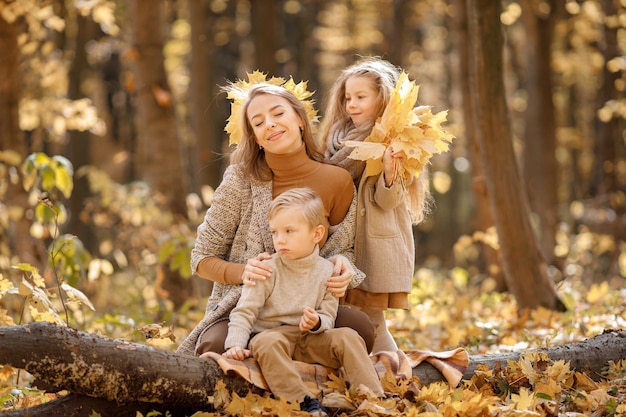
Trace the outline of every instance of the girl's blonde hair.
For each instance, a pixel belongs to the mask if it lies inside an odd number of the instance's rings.
[[[313,160],[318,161],[323,161],[323,154],[314,138],[313,129],[304,106],[302,102],[293,94],[283,87],[270,84],[260,83],[252,86],[249,91],[247,99],[241,107],[242,114],[240,118],[243,132],[241,140],[237,147],[231,156],[231,162],[242,164],[244,172],[256,179],[262,181],[267,181],[272,179],[272,172],[266,162],[264,150],[260,148],[256,141],[253,128],[247,116],[247,112],[250,102],[255,98],[264,94],[269,94],[284,98],[290,105],[296,113],[302,123],[301,135],[305,146],[307,155]]]
[[[321,138],[325,139],[335,127],[341,127],[353,124],[349,114],[346,109],[346,95],[345,86],[348,79],[357,76],[362,76],[371,80],[378,93],[377,100],[377,110],[376,115],[381,116],[389,101],[390,95],[397,82],[401,70],[387,61],[374,57],[363,58],[352,65],[342,70],[339,76],[331,88],[327,100],[326,111],[324,115],[321,134]],[[370,125],[363,129],[365,134],[364,138],[369,135],[371,128],[376,120],[372,120]]]
[[[270,220],[280,211],[288,209],[297,209],[309,226],[313,228],[326,223],[325,209],[322,201],[318,194],[309,187],[300,187],[291,189],[280,194],[271,202],[268,213],[268,220]]]
[[[346,108],[346,81],[352,77],[360,76],[370,79],[378,93],[377,98],[377,117],[381,117],[389,101],[391,93],[395,87],[402,70],[389,62],[378,57],[364,57],[342,71],[332,87],[327,98],[326,110],[324,114],[320,137],[323,143],[327,143],[327,139],[336,131],[345,131],[347,127],[355,131],[357,135],[350,138],[354,140],[364,140],[369,136],[376,120],[372,120],[358,127],[354,125]],[[430,211],[432,200],[429,182],[428,168],[425,166],[419,177],[406,185],[407,201],[413,224],[417,224],[423,221],[425,217]]]

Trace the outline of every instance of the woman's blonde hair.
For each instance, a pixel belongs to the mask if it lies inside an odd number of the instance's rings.
[[[318,161],[323,161],[323,154],[314,138],[313,128],[309,119],[305,108],[301,101],[293,94],[283,87],[270,84],[260,83],[252,86],[249,91],[247,99],[241,107],[242,114],[240,118],[243,132],[241,140],[237,147],[231,156],[231,162],[242,164],[244,171],[255,179],[263,181],[267,181],[272,179],[272,173],[265,159],[264,150],[259,147],[256,141],[253,128],[247,116],[247,110],[251,101],[255,98],[261,95],[268,94],[284,98],[290,105],[296,113],[302,123],[302,127],[301,132],[307,155],[313,160]]]
[[[346,108],[346,81],[352,77],[361,76],[370,79],[378,93],[377,100],[377,117],[381,117],[389,102],[390,96],[402,71],[391,63],[378,57],[364,57],[342,71],[332,87],[327,98],[326,110],[324,114],[320,137],[322,143],[327,143],[328,137],[336,131],[344,131],[347,126],[357,131],[357,137],[351,137],[352,140],[363,140],[369,136],[376,120],[372,120],[360,127],[354,125]],[[425,166],[419,177],[406,185],[407,201],[413,224],[419,224],[430,211],[432,200],[429,181],[428,168]]]

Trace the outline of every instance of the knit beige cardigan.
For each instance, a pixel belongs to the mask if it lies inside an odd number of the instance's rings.
[[[191,269],[195,273],[201,260],[208,257],[216,257],[232,262],[244,264],[250,259],[264,252],[273,253],[274,249],[267,219],[267,215],[272,197],[272,181],[257,181],[244,174],[240,165],[231,165],[225,171],[222,182],[215,191],[211,206],[207,211],[203,222],[198,228],[195,246],[191,254]],[[228,318],[230,312],[236,305],[241,293],[241,286],[214,282],[212,293],[208,301],[204,317],[183,341],[176,351],[180,353],[194,355],[196,346],[203,332],[215,323]],[[355,273],[348,288],[353,288],[359,285],[366,276],[354,266],[354,249],[356,206],[356,189],[350,208],[344,220],[335,227],[320,251],[322,257],[329,259],[336,255],[343,255],[352,263]]]

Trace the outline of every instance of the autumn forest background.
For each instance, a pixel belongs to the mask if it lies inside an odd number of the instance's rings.
[[[418,102],[439,111],[448,110],[447,130],[455,135],[450,151],[433,157],[430,173],[435,204],[429,217],[415,229],[417,267],[410,311],[391,311],[388,321],[402,348],[443,350],[463,346],[472,354],[525,349],[577,341],[626,325],[626,36],[626,0],[232,0],[0,0],[0,327],[45,320],[116,338],[125,338],[172,351],[202,315],[211,284],[190,275],[189,256],[196,230],[228,163],[228,138],[224,131],[231,105],[219,88],[257,69],[271,76],[307,80],[322,119],[326,93],[340,70],[362,56],[378,55],[402,67],[420,87]],[[0,375],[0,410],[14,409],[22,400],[10,390],[28,384],[28,377],[6,369]],[[588,412],[574,400],[565,411]],[[616,407],[608,407],[603,415],[619,415]],[[613,397],[624,399],[624,383]],[[47,401],[44,395],[30,402]]]

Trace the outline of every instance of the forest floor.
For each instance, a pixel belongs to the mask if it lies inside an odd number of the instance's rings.
[[[412,309],[391,311],[388,315],[389,326],[402,349],[449,350],[461,346],[471,355],[515,351],[519,352],[585,340],[610,329],[626,329],[626,288],[624,278],[617,277],[609,282],[585,283],[580,280],[564,280],[558,283],[558,292],[568,309],[563,313],[542,309],[520,312],[513,298],[509,294],[492,291],[493,283],[488,279],[475,283],[462,268],[439,272],[433,269],[423,268],[416,273],[411,300]],[[328,399],[336,416],[565,416],[569,417],[586,415],[616,417],[626,417],[626,359],[608,364],[604,375],[598,380],[570,369],[567,362],[552,362],[546,356],[528,354],[497,369],[477,371],[471,380],[464,381],[456,388],[437,382],[424,386],[415,378],[397,383],[384,380],[385,390],[393,394],[389,400],[377,401],[361,391],[346,388],[342,380],[330,383],[337,393]],[[200,318],[204,308],[199,300],[191,301],[176,311],[166,302],[157,298],[155,288],[140,280],[129,288],[128,277],[111,278],[100,290],[119,295],[110,301],[105,313],[81,316],[76,309],[73,314],[79,329],[111,337],[137,341],[172,351]],[[262,416],[298,414],[290,404],[250,394],[244,398],[217,390],[220,401],[215,412],[197,412],[194,417],[241,415]],[[30,386],[28,374],[6,366],[0,369],[0,412],[27,407],[54,399],[58,394],[42,392]],[[146,340],[142,331],[150,323],[162,330],[156,336]],[[124,292],[117,292],[124,286]]]

